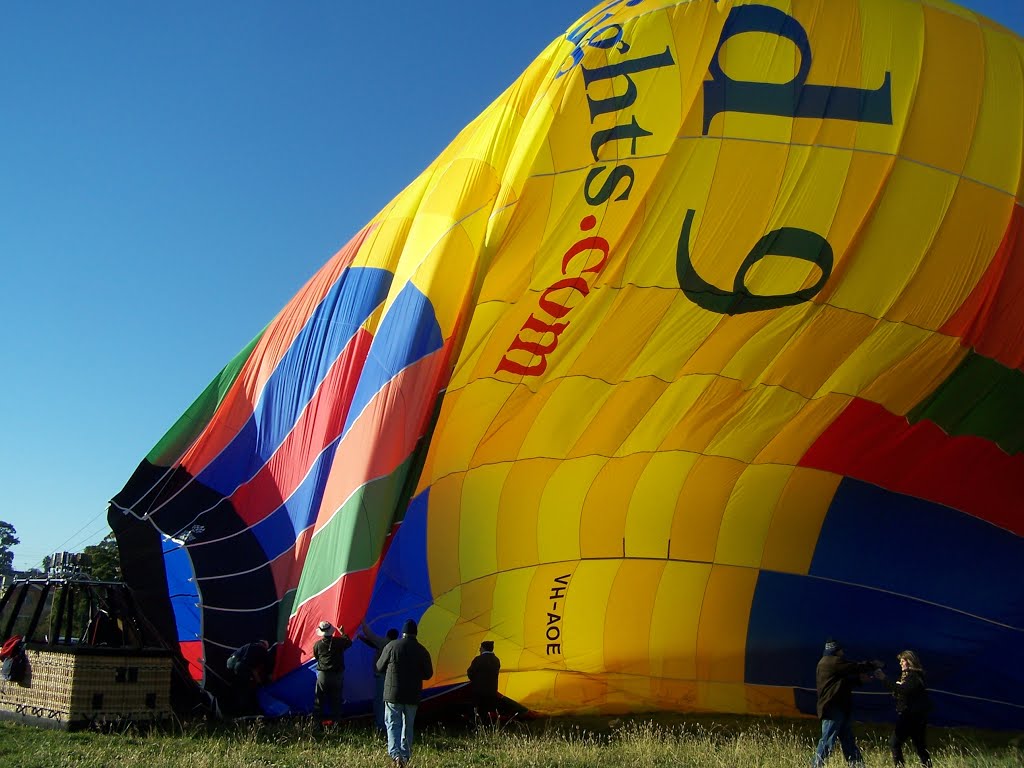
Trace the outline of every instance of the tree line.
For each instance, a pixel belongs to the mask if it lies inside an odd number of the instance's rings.
[[[84,547],[83,552],[86,573],[94,579],[102,581],[120,581],[121,573],[118,547],[113,533],[108,533],[99,543]],[[14,526],[8,522],[0,520],[0,576],[12,577],[16,575],[13,565],[14,559],[13,548],[21,543]],[[47,556],[43,560],[42,569],[34,568],[28,571],[29,576],[43,576],[49,573],[52,564],[51,557]]]

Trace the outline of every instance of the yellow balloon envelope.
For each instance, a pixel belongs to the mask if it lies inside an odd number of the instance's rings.
[[[436,662],[432,689],[459,685],[481,640],[493,640],[503,694],[538,712],[705,711],[790,714],[814,712],[814,667],[827,637],[840,639],[851,655],[890,657],[914,647],[930,669],[936,720],[1020,727],[1024,714],[1024,676],[991,660],[1014,658],[1024,629],[1024,372],[1024,42],[1004,29],[944,0],[609,0],[570,25],[444,153],[340,252],[228,368],[144,462],[112,507],[111,524],[149,565],[125,568],[163,611],[159,619],[207,686],[229,649],[260,633],[280,641],[276,677],[265,706],[299,710],[309,707],[308,658],[321,618],[352,626],[365,617],[379,633],[411,616]],[[346,698],[368,700],[372,681],[355,672]]]

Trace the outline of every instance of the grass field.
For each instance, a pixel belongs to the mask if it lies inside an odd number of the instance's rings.
[[[418,730],[413,759],[415,768],[466,768],[483,766],[593,768],[638,768],[650,766],[690,766],[697,768],[752,766],[788,766],[807,768],[817,735],[817,722],[744,718],[674,717],[531,721],[471,732],[427,722]],[[315,732],[306,721],[268,723],[169,725],[152,729],[131,728],[108,733],[48,731],[9,722],[0,722],[0,766],[7,768],[52,768],[56,766],[178,768],[206,768],[343,766],[347,768],[390,767],[384,745],[365,722],[347,724],[326,733]],[[929,733],[936,768],[1023,767],[1024,751],[1015,735],[933,728]],[[890,766],[887,727],[861,726],[856,730],[868,766]],[[918,763],[912,751],[907,755],[910,766]],[[846,765],[837,754],[832,764]]]

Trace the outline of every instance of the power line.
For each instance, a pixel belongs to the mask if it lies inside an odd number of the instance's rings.
[[[19,555],[18,560],[36,561],[34,567],[42,567],[44,558],[56,552],[67,551],[72,543],[71,549],[76,549],[80,546],[87,546],[104,531],[110,531],[105,519],[106,512],[105,510],[96,514],[60,544],[53,548],[46,548],[43,555],[38,555],[39,549],[35,547],[29,550],[32,554],[27,554],[21,544],[14,548]],[[90,529],[103,517],[103,526],[85,533],[86,529]]]

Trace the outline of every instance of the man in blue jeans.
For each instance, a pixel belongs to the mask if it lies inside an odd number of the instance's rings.
[[[863,766],[863,756],[856,743],[852,728],[852,687],[867,680],[873,670],[880,667],[881,662],[857,662],[846,660],[841,646],[837,641],[830,639],[825,644],[823,655],[816,667],[817,703],[817,712],[822,724],[822,732],[812,763],[812,768],[822,768],[834,749],[837,739],[848,764],[859,767]]]
[[[376,663],[377,671],[385,674],[384,688],[385,720],[388,737],[388,753],[398,768],[404,768],[411,758],[416,711],[421,697],[423,682],[433,676],[432,662],[429,653],[417,640],[417,625],[411,618],[403,624],[401,637],[387,644]]]

